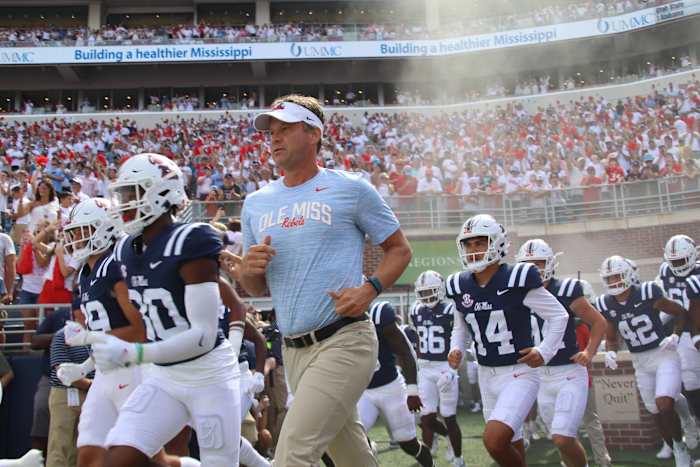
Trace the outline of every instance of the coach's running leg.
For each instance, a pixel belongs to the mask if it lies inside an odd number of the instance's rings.
[[[377,355],[377,339],[373,325],[367,321],[347,325],[330,338],[305,348],[284,348],[284,359],[294,399],[283,424],[276,452],[274,465],[288,467],[307,467],[319,462],[323,452],[327,451],[337,467],[378,466],[369,446],[357,414],[356,405],[369,382],[375,368]]]

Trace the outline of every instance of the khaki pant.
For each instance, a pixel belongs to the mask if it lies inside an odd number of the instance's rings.
[[[78,432],[77,430],[81,407],[69,407],[67,401],[67,389],[63,388],[51,387],[49,395],[49,403],[50,419],[46,467],[73,467],[77,465],[77,449],[76,445]],[[80,405],[84,402],[86,394],[85,391],[80,390]]]
[[[369,383],[376,366],[378,347],[374,326],[367,320],[346,325],[331,337],[319,343],[300,349],[283,347],[284,364],[294,399],[283,423],[275,455],[274,467],[309,467],[319,462],[323,453],[327,452],[337,467],[378,467],[367,440],[356,410],[357,402]]]
[[[285,370],[283,365],[278,365],[272,372],[269,377],[271,382],[267,386],[266,391],[270,401],[270,405],[268,411],[268,429],[271,431],[273,447],[277,445],[282,424],[287,412],[288,389],[285,377]]]
[[[593,388],[589,388],[587,406],[583,416],[582,425],[588,436],[591,446],[596,464],[602,467],[609,467],[611,464],[611,458],[605,444],[605,435],[595,407],[595,400]]]

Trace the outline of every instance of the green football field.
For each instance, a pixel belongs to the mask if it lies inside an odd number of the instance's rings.
[[[497,465],[492,462],[482,444],[481,437],[484,425],[481,413],[474,414],[462,411],[459,417],[463,440],[463,454],[468,467],[493,466]],[[411,467],[419,465],[398,448],[394,449],[389,449],[389,436],[381,421],[370,431],[370,438],[377,443],[380,465],[388,467]],[[614,466],[651,466],[674,467],[673,460],[662,461],[655,458],[657,449],[647,451],[610,451]],[[528,466],[547,466],[560,467],[558,452],[550,440],[545,440],[534,441],[527,452]],[[451,463],[447,462],[444,457],[446,442],[442,437],[437,462],[437,467],[450,467]],[[589,465],[595,465],[586,438],[582,442],[588,453]],[[694,451],[694,458],[700,458],[700,448]],[[420,439],[420,428],[417,433]]]

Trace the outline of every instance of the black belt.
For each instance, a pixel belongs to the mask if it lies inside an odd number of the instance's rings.
[[[318,342],[320,342],[332,336],[339,330],[348,325],[353,323],[367,320],[368,318],[367,314],[364,314],[357,317],[346,317],[339,320],[319,329],[295,338],[284,337],[284,342],[287,347],[298,348],[308,347]]]

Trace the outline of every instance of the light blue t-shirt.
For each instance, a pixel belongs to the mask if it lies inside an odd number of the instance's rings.
[[[241,218],[244,252],[253,244],[262,243],[265,236],[271,235],[271,246],[277,251],[266,270],[266,280],[273,302],[280,331],[284,336],[292,336],[318,329],[340,319],[335,310],[335,301],[326,293],[363,284],[363,251],[366,233],[374,245],[380,244],[399,229],[399,223],[394,214],[372,185],[360,177],[349,173],[321,168],[315,177],[299,186],[286,187],[280,178],[245,198]]]

